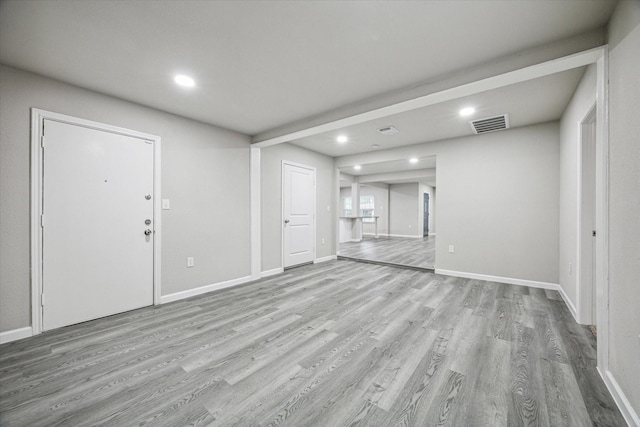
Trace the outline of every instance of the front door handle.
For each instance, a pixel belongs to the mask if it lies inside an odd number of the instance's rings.
[[[289,219],[285,219],[284,222],[286,224],[290,222],[290,220]]]
[[[152,231],[150,229],[146,229],[144,232],[145,235],[148,236],[152,234]]]

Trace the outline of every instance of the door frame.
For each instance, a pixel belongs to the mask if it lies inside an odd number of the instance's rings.
[[[281,240],[281,267],[284,271],[285,265],[285,255],[284,220],[285,198],[285,165],[288,165],[308,169],[313,171],[314,180],[313,185],[313,233],[313,241],[312,245],[313,255],[313,262],[315,262],[317,254],[316,250],[317,216],[317,210],[316,212],[317,205],[316,201],[317,193],[317,172],[315,167],[313,167],[299,163],[293,162],[286,160],[282,160],[281,165],[281,213],[280,217],[281,233],[280,232]]]
[[[594,297],[596,285],[595,268],[597,261],[595,251],[596,243],[591,236],[587,236],[587,232],[596,228],[595,196],[596,190],[595,186],[596,182],[596,133],[584,128],[596,126],[597,103],[594,103],[578,124],[578,189],[577,193],[578,199],[577,245],[576,264],[577,300],[577,320],[582,324],[592,324],[597,315],[594,311]],[[586,212],[583,204],[587,191],[592,198],[593,212]],[[590,144],[593,150],[589,159],[585,159],[585,144]],[[587,250],[592,251],[593,255],[591,262],[587,262],[584,257]],[[591,171],[594,176],[586,176],[587,171]],[[591,164],[588,169],[585,160],[589,161]],[[585,179],[592,183],[588,188]],[[588,275],[592,275],[590,280],[584,280]],[[590,221],[590,225],[586,227],[586,221]]]
[[[153,257],[153,296],[154,305],[160,304],[161,288],[161,177],[161,138],[158,136],[53,112],[40,109],[31,108],[31,188],[30,218],[31,244],[30,258],[31,274],[31,323],[33,335],[39,334],[43,331],[42,318],[42,259],[42,245],[43,233],[41,219],[43,192],[43,181],[44,159],[42,154],[43,150],[43,131],[45,119],[88,128],[151,141],[154,148],[153,161],[154,173],[153,194],[154,234]]]

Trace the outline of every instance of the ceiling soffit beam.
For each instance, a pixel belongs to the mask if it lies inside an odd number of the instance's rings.
[[[266,147],[307,137],[390,116],[487,91],[514,84],[546,76],[595,63],[602,54],[606,46],[600,46],[588,50],[512,71],[486,78],[405,101],[400,102],[315,126],[267,139],[257,140],[259,136],[254,137],[253,147]]]
[[[363,183],[367,183],[382,182],[394,180],[406,180],[413,179],[418,180],[426,178],[436,178],[436,171],[435,167],[430,169],[426,169],[403,171],[382,173],[365,175],[358,176],[358,182]]]

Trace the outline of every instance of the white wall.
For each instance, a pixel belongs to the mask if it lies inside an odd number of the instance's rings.
[[[578,253],[577,245],[579,217],[579,200],[578,193],[579,189],[580,137],[580,124],[591,109],[596,100],[596,68],[594,64],[588,67],[560,121],[560,149],[559,200],[559,283],[573,305],[577,308],[577,288],[576,273]]]
[[[0,332],[30,326],[30,213],[30,108],[34,107],[162,136],[162,197],[171,199],[172,210],[162,212],[162,291],[164,295],[250,275],[249,194],[249,137],[69,85],[47,78],[0,65],[0,232]],[[195,256],[196,267],[186,269],[186,256]]]
[[[339,167],[390,160],[402,160],[414,156],[438,155],[437,176],[437,216],[436,269],[558,284],[559,150],[559,122],[541,124],[482,135],[477,135],[338,158],[335,163]],[[456,246],[454,255],[447,252],[448,244]],[[391,220],[393,225],[393,199],[391,199]]]
[[[609,142],[610,146],[609,183],[609,271],[610,335],[609,368],[635,411],[636,415],[640,415],[640,123],[640,3],[636,0],[623,0],[617,6],[609,26]]]
[[[333,158],[289,144],[281,144],[261,149],[261,189],[262,219],[261,223],[262,267],[263,272],[269,271],[282,267],[282,161],[285,160],[316,168],[316,258],[322,258],[336,254],[336,209],[335,202],[336,176]],[[324,237],[325,243],[321,243]]]
[[[407,183],[403,184],[389,184],[389,234],[397,236],[421,236],[420,232],[421,228],[419,214],[422,209],[418,183]]]

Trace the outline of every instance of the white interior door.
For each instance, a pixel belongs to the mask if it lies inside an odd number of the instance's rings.
[[[313,261],[315,257],[315,169],[291,164],[283,163],[283,230],[284,268]]]
[[[154,219],[153,215],[154,155],[153,143],[142,139],[46,119],[44,123],[42,279],[43,330],[47,330],[106,316],[153,304],[153,239]]]

